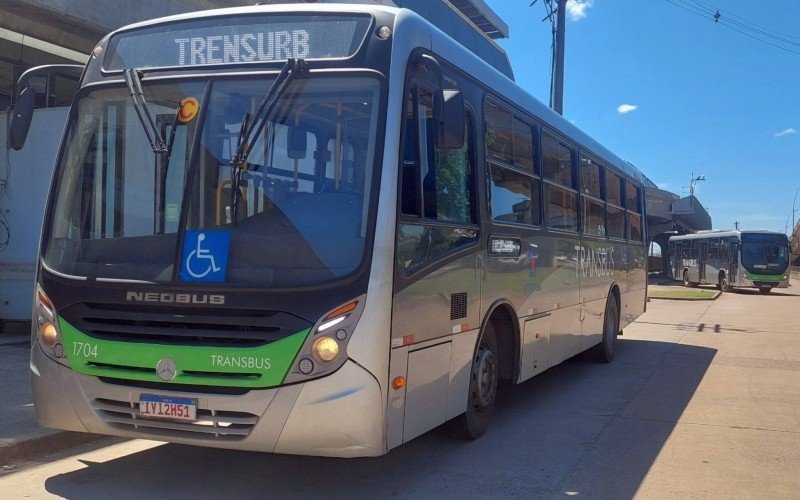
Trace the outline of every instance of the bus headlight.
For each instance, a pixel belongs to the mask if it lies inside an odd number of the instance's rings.
[[[41,348],[46,355],[57,362],[67,366],[68,365],[65,355],[65,351],[62,338],[58,327],[56,311],[52,303],[42,289],[37,284],[37,292],[35,302],[35,316],[37,324],[37,340]]]
[[[285,378],[284,383],[294,383],[331,374],[342,366],[347,359],[346,351],[347,345],[360,318],[364,307],[366,296],[363,295],[332,310],[321,318],[316,323],[296,359],[292,368]]]
[[[320,337],[313,343],[313,352],[322,362],[329,362],[334,360],[339,355],[339,347],[337,341],[329,337]]]

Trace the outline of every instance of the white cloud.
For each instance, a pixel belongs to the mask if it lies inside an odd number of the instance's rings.
[[[577,21],[586,17],[587,15],[587,10],[593,6],[595,0],[567,0],[566,8],[567,10],[567,14],[572,21]]]
[[[622,104],[617,108],[617,112],[624,115],[636,110],[639,107],[636,105],[626,104]]]
[[[790,127],[774,134],[774,137],[782,137],[798,133],[796,129]]]

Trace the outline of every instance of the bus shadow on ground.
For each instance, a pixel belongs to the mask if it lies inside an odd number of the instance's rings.
[[[261,497],[388,497],[541,496],[564,495],[633,497],[673,431],[715,355],[715,349],[660,342],[620,339],[616,361],[607,365],[585,362],[578,356],[521,385],[502,387],[490,430],[478,441],[463,441],[452,436],[446,424],[398,448],[383,457],[350,460],[274,455],[174,445],[165,445],[99,463],[84,461],[84,469],[49,477],[44,485],[49,493],[71,499],[104,495],[120,498],[139,498],[148,494],[174,498],[234,496]]]

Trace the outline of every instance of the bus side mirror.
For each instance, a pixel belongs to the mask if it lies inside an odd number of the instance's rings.
[[[435,93],[433,107],[435,128],[436,146],[443,149],[458,149],[462,148],[464,143],[465,115],[464,100],[463,95],[460,91],[450,90],[441,90]]]
[[[305,128],[298,126],[288,126],[287,141],[287,151],[289,159],[300,160],[307,158],[307,132]]]
[[[12,114],[8,132],[8,145],[16,151],[22,149],[25,143],[29,130],[32,118],[35,102],[36,92],[34,88],[26,86],[18,95]]]
[[[21,89],[15,96],[7,140],[8,146],[18,151],[24,146],[29,130],[35,105],[36,90],[28,83],[32,78],[53,75],[63,75],[78,81],[83,73],[84,65],[55,64],[30,68],[21,75],[17,83],[17,88]]]

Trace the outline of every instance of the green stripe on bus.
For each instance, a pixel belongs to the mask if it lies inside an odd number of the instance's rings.
[[[310,331],[307,329],[275,342],[263,346],[248,348],[183,345],[169,345],[102,340],[88,336],[60,317],[59,324],[67,358],[72,369],[86,375],[147,382],[164,382],[156,372],[156,365],[164,358],[171,358],[177,367],[177,374],[168,382],[178,384],[248,388],[265,388],[277,386],[282,384]]]

